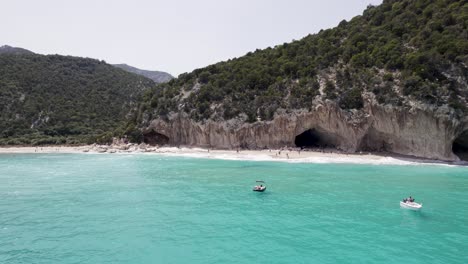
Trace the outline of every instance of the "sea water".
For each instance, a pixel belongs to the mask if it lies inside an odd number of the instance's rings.
[[[239,161],[137,154],[131,155],[103,154],[2,154],[0,158],[0,263],[246,263],[468,263],[468,167],[433,165],[375,165],[294,163],[255,161]],[[418,212],[401,209],[398,201],[410,195],[423,204],[423,210]],[[264,180],[268,188],[264,193],[252,192],[256,180]]]

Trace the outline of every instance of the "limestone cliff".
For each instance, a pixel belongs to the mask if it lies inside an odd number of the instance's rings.
[[[298,111],[276,115],[272,121],[260,121],[250,124],[235,120],[217,122],[209,120],[205,122],[196,122],[183,113],[173,114],[167,120],[159,119],[152,120],[145,130],[146,140],[156,144],[163,144],[197,146],[232,149],[239,148],[254,148],[307,147],[330,147],[349,152],[366,151],[383,151],[398,154],[451,161],[459,160],[451,149],[455,141],[460,142],[462,148],[467,147],[468,136],[463,132],[468,130],[468,120],[460,121],[450,119],[448,115],[429,109],[423,109],[419,108],[407,109],[382,106],[371,102],[366,102],[364,110],[352,112],[342,110],[333,101],[325,101],[317,104],[312,111]]]

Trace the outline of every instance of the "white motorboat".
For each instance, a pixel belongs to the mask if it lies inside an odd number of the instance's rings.
[[[262,192],[266,190],[266,187],[264,186],[254,186],[253,191]]]
[[[413,210],[418,210],[422,209],[422,202],[420,205],[419,203],[406,201],[407,202],[401,201],[400,202],[400,207],[403,208]]]
[[[266,186],[262,185],[265,183],[263,182],[265,181],[255,181],[258,183],[263,183],[263,184],[258,185],[254,186],[253,191],[260,192],[264,192],[266,190]]]

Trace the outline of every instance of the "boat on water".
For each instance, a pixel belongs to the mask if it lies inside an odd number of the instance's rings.
[[[258,181],[257,179],[256,183],[257,181],[257,185],[253,187],[253,191],[260,192],[264,192],[266,190],[266,186],[262,185],[266,182],[262,181]]]
[[[400,201],[400,207],[403,208],[413,210],[418,210],[422,209],[422,203],[420,204],[413,201],[414,202],[408,201]]]

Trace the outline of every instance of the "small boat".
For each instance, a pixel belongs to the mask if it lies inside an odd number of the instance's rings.
[[[255,181],[258,183],[263,183],[261,184],[256,184],[258,185],[254,186],[253,191],[260,192],[264,192],[266,190],[266,186],[262,185],[264,184],[264,181]]]
[[[413,210],[418,210],[422,209],[422,203],[420,204],[415,202],[405,201],[407,202],[401,201],[400,202],[400,207],[403,208]]]

